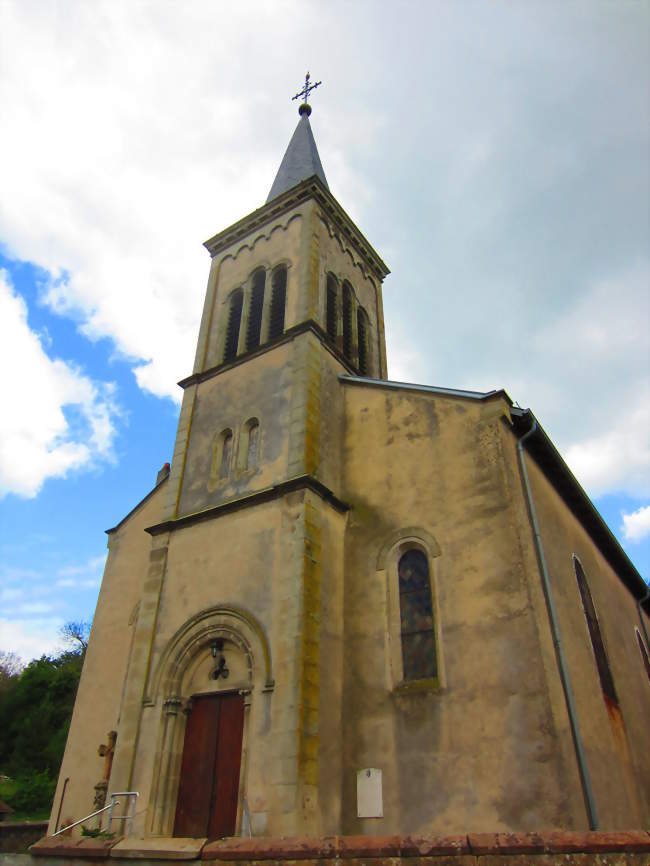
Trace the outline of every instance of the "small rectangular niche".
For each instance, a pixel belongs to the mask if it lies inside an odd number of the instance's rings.
[[[382,777],[382,770],[375,768],[367,768],[357,771],[357,817],[362,818],[383,818]]]

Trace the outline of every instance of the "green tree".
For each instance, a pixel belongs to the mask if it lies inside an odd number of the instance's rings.
[[[78,643],[78,650],[63,652],[57,656],[45,656],[31,662],[21,670],[20,664],[11,666],[8,662],[15,662],[15,656],[8,660],[0,660],[0,772],[11,777],[15,784],[15,792],[5,799],[19,812],[45,811],[49,808],[64,749],[84,658],[86,630],[76,628],[81,624],[71,623],[76,634],[70,638]]]

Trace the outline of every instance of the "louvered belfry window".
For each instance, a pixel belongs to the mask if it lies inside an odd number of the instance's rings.
[[[243,303],[243,291],[240,288],[231,295],[224,349],[223,361],[227,362],[235,359],[237,355],[241,318]]]
[[[367,317],[363,308],[359,307],[357,313],[358,356],[358,368],[361,375],[368,375],[368,336]]]
[[[336,341],[337,335],[338,316],[337,303],[337,285],[336,280],[332,274],[327,274],[326,301],[326,327],[327,333],[332,341]]]
[[[265,279],[266,275],[264,270],[257,270],[253,276],[246,340],[246,348],[248,352],[259,347],[260,343],[263,310],[265,289]]]
[[[343,353],[345,357],[348,361],[352,361],[353,341],[352,297],[352,291],[350,285],[344,281],[342,289],[342,295]]]
[[[278,337],[284,333],[287,278],[287,270],[285,266],[280,266],[273,271],[272,278],[272,290],[269,323],[269,341]]]
[[[404,680],[430,679],[437,675],[437,667],[432,597],[428,562],[425,554],[417,549],[410,549],[399,558],[398,568],[403,676]]]

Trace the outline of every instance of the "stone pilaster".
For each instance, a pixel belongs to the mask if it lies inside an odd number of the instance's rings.
[[[147,576],[144,582],[138,618],[135,628],[133,647],[126,683],[119,727],[119,736],[116,746],[110,782],[110,791],[130,791],[131,787],[141,720],[143,698],[148,679],[153,644],[157,625],[159,604],[165,576],[169,538],[169,533],[152,538]]]

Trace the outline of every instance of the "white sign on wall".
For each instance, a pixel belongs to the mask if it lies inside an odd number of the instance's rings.
[[[382,769],[368,768],[357,771],[357,816],[360,818],[383,818],[382,782]]]

